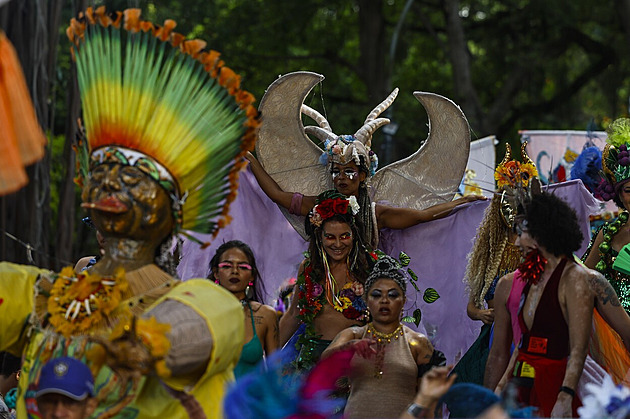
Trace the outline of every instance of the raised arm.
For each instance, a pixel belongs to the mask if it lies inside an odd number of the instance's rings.
[[[423,210],[418,210],[410,208],[393,207],[379,204],[376,205],[376,213],[379,228],[404,229],[415,225],[421,223],[443,218],[449,215],[454,208],[460,205],[478,200],[486,200],[486,197],[474,195],[469,195],[453,201],[438,204]]]
[[[265,170],[257,159],[249,152],[247,152],[246,157],[249,161],[252,172],[256,178],[259,185],[264,192],[272,201],[288,210],[291,208],[292,201],[294,198],[294,193],[282,190],[278,184],[273,179]],[[309,196],[303,196],[301,200],[300,213],[299,215],[307,215],[311,209],[315,206],[315,197]]]
[[[513,274],[508,274],[501,278],[498,282],[495,293],[494,302],[494,333],[492,345],[490,349],[486,365],[484,377],[484,386],[494,391],[508,365],[510,358],[510,346],[512,338],[512,330],[510,314],[507,309],[506,303],[512,286],[513,278]]]

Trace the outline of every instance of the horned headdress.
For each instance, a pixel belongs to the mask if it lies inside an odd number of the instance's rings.
[[[335,163],[346,164],[353,161],[370,176],[374,175],[378,166],[378,157],[371,149],[372,136],[376,130],[382,126],[390,123],[390,119],[377,117],[382,113],[392,104],[398,94],[399,89],[395,88],[388,97],[370,112],[361,128],[353,135],[336,135],[325,117],[309,106],[302,104],[301,109],[302,113],[312,118],[319,126],[304,126],[305,132],[314,136],[324,142],[324,152],[319,161],[326,166]]]

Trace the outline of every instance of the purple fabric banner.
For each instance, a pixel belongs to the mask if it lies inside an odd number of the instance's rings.
[[[428,336],[436,348],[444,352],[449,363],[457,362],[477,337],[482,323],[470,320],[466,313],[468,297],[463,280],[467,256],[472,246],[475,235],[489,201],[478,201],[458,207],[446,218],[422,224],[403,230],[381,230],[380,249],[397,258],[402,249],[412,258],[409,266],[418,276],[419,294],[410,284],[408,291],[407,315],[417,308],[422,309],[422,322],[417,329]],[[237,239],[249,244],[254,252],[264,285],[263,297],[265,302],[273,305],[283,284],[295,276],[308,244],[294,230],[278,208],[262,191],[248,167],[241,175],[238,195],[231,208],[232,223],[221,231],[208,248],[201,250],[199,245],[191,241],[184,242],[178,273],[182,279],[207,277],[209,262],[218,247],[226,241]],[[566,200],[577,212],[585,238],[580,254],[587,248],[589,238],[589,215],[598,209],[598,204],[579,179],[550,186],[548,190]],[[423,301],[422,294],[429,287],[434,288],[441,298],[429,305]],[[202,241],[211,241],[209,236],[197,235]]]

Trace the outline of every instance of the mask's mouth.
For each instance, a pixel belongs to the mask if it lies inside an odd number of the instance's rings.
[[[129,211],[129,206],[118,199],[114,196],[110,195],[95,202],[87,203],[82,203],[80,207],[84,208],[97,210],[99,211],[112,213],[117,214],[123,213]]]

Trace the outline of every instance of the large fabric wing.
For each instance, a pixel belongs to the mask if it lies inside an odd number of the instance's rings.
[[[283,190],[301,193],[308,196],[315,196],[325,190],[332,188],[332,182],[325,166],[318,162],[322,151],[305,133],[301,117],[301,106],[312,88],[323,80],[324,76],[313,72],[299,71],[281,76],[269,86],[258,107],[262,117],[262,125],[259,131],[259,138],[256,144],[256,155],[262,166]],[[283,209],[283,213],[302,237],[306,239],[303,217],[293,216]]]
[[[437,204],[452,200],[464,176],[470,148],[470,129],[465,116],[459,107],[448,98],[433,93],[421,92],[414,92],[414,96],[422,103],[429,117],[429,134],[426,140],[416,152],[410,156],[386,166],[375,173],[370,182],[373,202],[385,202],[398,207],[406,207],[421,210]]]

